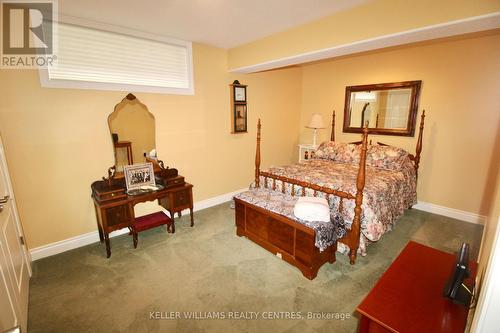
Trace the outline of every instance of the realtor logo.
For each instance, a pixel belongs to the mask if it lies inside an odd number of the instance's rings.
[[[2,55],[1,68],[25,68],[44,67],[51,64],[54,59],[53,53],[54,49],[53,44],[53,32],[55,8],[55,2],[51,1],[6,1],[1,2],[2,16]]]

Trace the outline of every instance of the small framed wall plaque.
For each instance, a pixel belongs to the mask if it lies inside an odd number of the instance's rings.
[[[234,98],[235,102],[246,102],[246,86],[234,86]]]
[[[241,84],[236,80],[230,85],[231,97],[231,133],[247,133],[247,111],[248,113],[247,104],[247,86]]]

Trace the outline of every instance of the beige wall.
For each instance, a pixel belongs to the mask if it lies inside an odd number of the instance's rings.
[[[420,105],[428,111],[419,184],[419,200],[484,215],[490,211],[494,185],[489,180],[495,173],[490,167],[500,152],[493,147],[499,122],[500,34],[399,48],[337,59],[299,67],[247,75],[235,75],[227,73],[227,52],[221,49],[194,44],[195,94],[191,96],[135,93],[156,118],[156,144],[159,155],[169,166],[176,167],[194,186],[195,202],[246,187],[252,179],[255,144],[255,124],[259,116],[263,119],[262,156],[263,166],[288,163],[296,159],[296,143],[312,141],[312,131],[304,128],[312,112],[321,112],[328,120],[332,109],[337,109],[337,138],[341,141],[350,141],[359,138],[353,134],[342,134],[341,125],[345,86],[350,85],[420,79],[423,83]],[[114,163],[112,145],[106,119],[127,92],[40,88],[37,71],[4,71],[0,72],[0,87],[3,93],[0,103],[0,130],[3,136],[21,216],[30,249],[95,230],[95,217],[90,196],[90,184],[105,174],[106,169]],[[235,78],[248,85],[249,113],[249,134],[230,135],[229,85]],[[414,151],[415,138],[372,137]],[[320,139],[329,137],[329,130],[319,130]]]
[[[311,142],[311,130],[304,128],[312,112],[321,112],[326,119],[330,119],[332,109],[337,110],[336,138],[345,142],[359,139],[359,135],[342,133],[345,86],[411,80],[423,80],[419,112],[426,108],[427,114],[418,191],[418,200],[487,216],[491,204],[488,198],[496,184],[489,181],[491,162],[499,157],[500,149],[494,149],[495,138],[500,119],[500,34],[406,47],[332,60],[303,67],[302,79],[301,142]],[[416,139],[385,136],[371,136],[373,140],[404,147],[414,152]],[[329,137],[329,129],[319,131],[322,139]]]
[[[416,1],[398,0],[378,0],[369,2],[306,24],[230,49],[228,61],[230,70],[288,57],[363,40],[423,27],[500,11],[500,0],[420,0]]]
[[[488,175],[487,182],[490,184],[496,184],[495,188],[483,198],[485,208],[486,207],[490,207],[487,217],[487,222],[484,229],[479,260],[478,275],[479,286],[481,284],[484,273],[490,257],[496,232],[498,232],[500,217],[500,154],[498,153],[500,150],[500,126],[498,126],[496,134],[494,149],[497,153],[492,160],[488,168]]]
[[[96,230],[95,214],[90,196],[90,184],[104,175],[108,167],[114,163],[113,151],[107,120],[115,105],[125,97],[126,92],[41,88],[37,71],[1,70],[0,75],[0,125],[19,209],[29,247],[33,248]],[[234,76],[227,73],[227,52],[221,49],[195,44],[193,47],[196,95],[190,96],[134,93],[154,114],[156,121],[156,144],[159,156],[168,165],[177,168],[194,186],[195,202],[245,187],[252,181],[255,143],[255,124],[258,117],[263,119],[263,165],[290,163],[297,142],[300,111],[301,69],[290,69],[259,74]],[[235,78],[248,85],[249,134],[230,135],[229,85]]]

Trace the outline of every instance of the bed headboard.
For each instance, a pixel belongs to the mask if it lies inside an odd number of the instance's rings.
[[[415,155],[410,154],[410,159],[412,159],[414,163],[416,174],[418,178],[418,170],[420,161],[420,157],[422,149],[423,133],[425,117],[425,110],[423,110],[420,123],[418,139],[417,140],[416,151]]]
[[[330,141],[335,141],[335,110],[333,110],[332,119],[331,136]]]
[[[409,154],[410,160],[413,161],[415,169],[418,178],[418,170],[420,161],[420,157],[422,149],[423,134],[425,117],[425,110],[423,110],[421,116],[419,131],[416,147],[415,151],[415,155],[411,154]],[[375,144],[383,146],[387,146],[389,145],[381,142],[378,142]],[[362,143],[362,141],[357,141],[355,142],[351,142],[352,144],[356,144],[358,145]],[[332,131],[333,133],[333,129],[332,127]],[[370,144],[372,144],[371,142],[370,140]]]

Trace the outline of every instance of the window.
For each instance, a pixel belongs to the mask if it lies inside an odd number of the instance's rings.
[[[106,31],[64,23],[59,23],[54,36],[58,46],[55,54],[57,58],[56,64],[41,71],[41,83],[43,87],[112,90],[185,94],[194,94],[192,74],[192,46],[190,42],[153,39]]]

